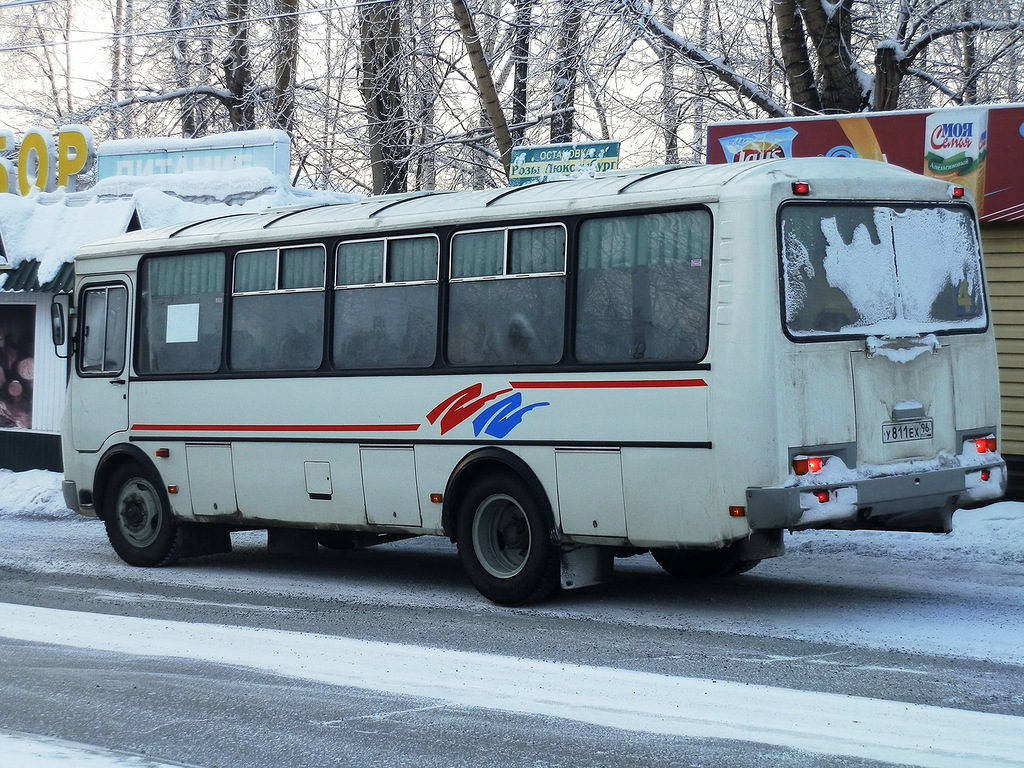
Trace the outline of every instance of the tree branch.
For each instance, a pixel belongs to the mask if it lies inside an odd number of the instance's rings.
[[[650,34],[661,40],[663,44],[672,48],[707,72],[713,75],[738,93],[748,98],[758,107],[772,117],[790,117],[790,112],[773,99],[756,83],[741,75],[718,58],[714,58],[710,54],[682,38],[667,28],[657,19],[649,5],[641,0],[619,0],[624,10],[635,17],[638,23]]]

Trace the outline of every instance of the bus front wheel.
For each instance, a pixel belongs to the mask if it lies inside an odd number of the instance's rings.
[[[717,550],[653,550],[652,555],[661,567],[672,576],[685,579],[710,579],[734,576],[748,571],[757,565],[761,560],[741,560],[737,544]]]
[[[143,567],[159,567],[173,564],[179,557],[178,525],[169,508],[160,485],[154,482],[147,471],[137,464],[126,464],[115,471],[107,485],[103,516],[108,538],[116,553],[128,564]]]
[[[559,587],[560,569],[559,552],[551,539],[546,519],[534,495],[520,478],[509,474],[496,474],[483,477],[471,486],[461,500],[457,522],[457,540],[460,559],[470,580],[482,595],[494,602],[505,605],[521,605],[541,600],[554,592]]]

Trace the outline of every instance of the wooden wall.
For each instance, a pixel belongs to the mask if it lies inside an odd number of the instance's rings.
[[[982,224],[982,236],[998,351],[1002,408],[1002,435],[1000,448],[1010,467],[1010,489],[1007,497],[1024,498],[1024,222]]]

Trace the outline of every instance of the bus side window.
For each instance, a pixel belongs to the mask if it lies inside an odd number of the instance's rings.
[[[238,252],[235,258],[229,360],[232,369],[249,371],[300,370],[315,370],[321,365],[324,333],[324,295],[326,260],[326,249],[319,244]]]
[[[223,332],[225,255],[221,251],[153,257],[142,261],[139,272],[140,321],[138,333],[136,366],[139,373],[191,373],[216,371],[220,367]]]
[[[116,374],[121,372],[124,367],[127,309],[127,290],[122,286],[106,286],[95,288],[87,288],[82,295],[83,308],[79,368],[82,373]]]
[[[439,241],[434,235],[344,242],[338,245],[334,300],[334,315],[332,363],[336,369],[417,368],[431,366],[435,360],[437,334]]]
[[[556,225],[456,233],[452,241],[452,259],[447,342],[447,357],[454,365],[494,365],[553,364],[562,358],[564,333],[566,234],[563,226]]]
[[[643,362],[699,362],[707,352],[710,285],[711,217],[705,209],[602,218],[583,222],[580,232],[576,325],[576,359],[586,363]]]

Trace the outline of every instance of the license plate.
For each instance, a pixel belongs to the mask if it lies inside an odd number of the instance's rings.
[[[933,435],[933,419],[920,419],[919,420],[883,423],[882,428],[882,443],[886,444],[931,439]]]

